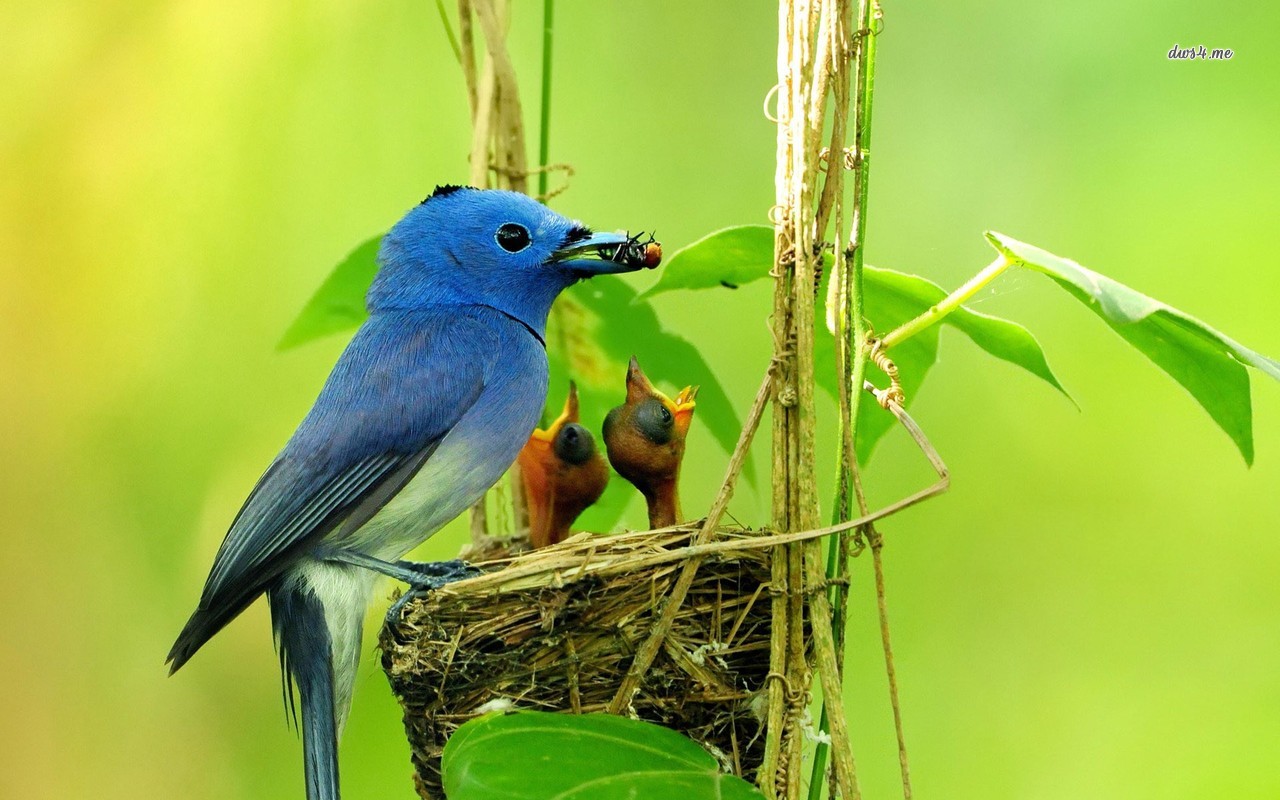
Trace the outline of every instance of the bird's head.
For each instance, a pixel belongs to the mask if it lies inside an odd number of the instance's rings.
[[[488,305],[515,317],[542,335],[550,307],[558,293],[579,279],[656,267],[660,260],[660,246],[618,233],[595,233],[582,224],[560,215],[525,195],[513,192],[442,186],[398,222],[384,238],[379,255],[380,268],[367,297],[370,310],[411,310],[434,305]]]
[[[650,502],[651,523],[678,516],[675,491],[687,433],[695,408],[696,386],[684,387],[673,400],[654,387],[633,357],[630,361],[626,378],[627,395],[624,404],[611,410],[604,421],[603,434],[609,460],[617,472],[638,488]],[[655,509],[655,504],[669,507]]]
[[[570,526],[582,511],[599,499],[608,481],[608,469],[591,433],[579,423],[579,404],[576,386],[570,381],[569,393],[562,413],[548,428],[535,430],[518,457],[529,511],[531,544],[536,548],[561,541],[568,536]]]

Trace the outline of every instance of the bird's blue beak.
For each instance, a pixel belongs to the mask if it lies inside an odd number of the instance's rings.
[[[650,237],[645,241],[639,236],[630,236],[618,233],[590,233],[585,235],[572,236],[571,240],[553,253],[552,262],[568,269],[580,278],[588,278],[595,275],[624,273],[658,266],[661,260],[661,245]]]

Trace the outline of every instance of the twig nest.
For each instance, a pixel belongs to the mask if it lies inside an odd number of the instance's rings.
[[[696,529],[685,526],[605,537],[581,534],[555,546],[476,564],[487,574],[451,585],[407,604],[399,621],[382,629],[383,667],[402,706],[420,796],[433,800],[442,798],[440,760],[446,739],[464,722],[498,706],[578,713],[606,711],[631,663],[634,652],[651,632],[659,607],[685,562],[682,553]],[[633,716],[681,731],[708,749],[730,771],[752,781],[763,756],[762,725],[771,617],[769,550],[753,546],[743,531],[722,531],[720,537],[742,541],[743,548],[706,557],[663,645],[627,711]]]

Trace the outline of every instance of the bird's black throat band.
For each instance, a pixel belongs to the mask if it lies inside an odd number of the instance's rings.
[[[484,307],[489,308],[518,323],[526,329],[541,345],[545,351],[546,345],[544,337],[540,334],[525,321],[501,309],[489,305],[481,304]]]

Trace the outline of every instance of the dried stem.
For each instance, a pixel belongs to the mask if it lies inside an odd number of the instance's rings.
[[[817,520],[813,351],[815,320],[813,297],[823,248],[820,241],[841,181],[829,154],[822,200],[813,191],[821,165],[820,150],[830,87],[844,79],[839,73],[849,67],[841,36],[847,37],[848,7],[844,0],[782,0],[779,21],[776,197],[773,332],[781,382],[774,406],[773,472],[773,515],[775,527],[782,530],[809,529]],[[826,693],[838,693],[841,683],[829,602],[825,592],[820,543],[785,547],[774,559],[772,671],[777,678],[770,685],[764,768],[759,782],[767,795],[789,798],[800,797],[803,742],[797,732],[798,720],[808,703],[811,674],[806,644],[806,610],[819,678]],[[859,790],[842,707],[832,729],[837,751],[837,779],[845,798],[856,798]],[[833,123],[839,142],[844,136],[843,110]]]
[[[528,530],[530,523],[529,512],[521,466],[516,461],[508,471],[508,478],[510,486],[513,517],[513,527],[514,531]]]
[[[889,691],[895,727],[904,800],[911,800],[912,794],[909,764],[901,712],[896,671],[890,634],[883,562],[882,558],[883,538],[872,528],[872,536],[870,546],[872,553],[878,615]]]
[[[477,109],[477,79],[475,63],[474,37],[473,33],[471,4],[470,0],[458,0],[459,24],[460,61],[463,73],[473,125]]]
[[[834,100],[832,131],[827,150],[827,160],[822,190],[817,211],[815,228],[819,235],[826,231],[832,209],[842,194],[844,186],[844,174],[847,168],[845,156],[845,143],[849,112],[850,59],[852,55],[851,26],[852,0],[838,0],[829,25],[824,24],[822,40],[828,42],[828,56],[818,62],[831,71]],[[843,223],[838,220],[834,230],[840,231]]]
[[[854,443],[856,395],[851,373],[853,301],[860,298],[860,282],[853,281],[848,250],[841,245],[845,219],[843,200],[845,172],[854,164],[845,154],[845,140],[849,111],[853,44],[852,39],[853,11],[852,0],[839,0],[827,36],[830,40],[834,118],[827,153],[826,170],[817,213],[817,231],[822,234],[834,212],[833,241],[834,264],[828,288],[827,323],[835,334],[838,395],[838,433],[837,486],[832,517],[833,524],[851,518],[850,477],[857,464]],[[842,701],[842,677],[832,681],[823,680],[823,701],[819,719],[819,731],[831,731],[832,746],[837,752],[848,751],[847,768],[845,758],[837,758],[832,776],[832,797],[842,782],[852,784],[854,793],[859,791]],[[814,604],[814,616],[831,616],[833,663],[829,668],[836,676],[843,676],[844,617],[837,588],[847,588],[847,568],[840,552],[844,534],[829,539],[826,576],[832,589],[822,595],[822,602]],[[809,799],[821,798],[829,746],[821,740],[816,747],[810,772]],[[845,779],[839,773],[846,768],[851,773]]]
[[[795,257],[791,248],[790,209],[791,144],[787,125],[791,114],[790,69],[790,19],[794,14],[793,0],[779,0],[778,82],[776,119],[778,128],[775,182],[775,234],[773,275],[775,279],[772,325],[775,358],[780,366],[779,385],[774,397],[772,432],[772,505],[775,528],[787,530],[788,487],[792,479],[789,461],[788,406],[795,403],[794,378],[790,369],[791,340],[789,260]],[[778,797],[778,778],[786,761],[783,756],[783,733],[786,720],[789,614],[786,592],[788,585],[787,557],[780,548],[772,558],[770,674],[782,677],[768,683],[765,752],[758,778],[759,789],[771,800]]]
[[[486,497],[482,496],[471,508],[470,521],[470,533],[473,541],[479,541],[488,534],[489,527],[486,501]]]
[[[506,0],[472,0],[487,46],[486,66],[490,66],[494,74],[493,159],[500,184],[514,191],[527,192],[527,164],[523,128],[523,120],[515,71],[506,46],[506,31],[509,20],[509,7]]]

